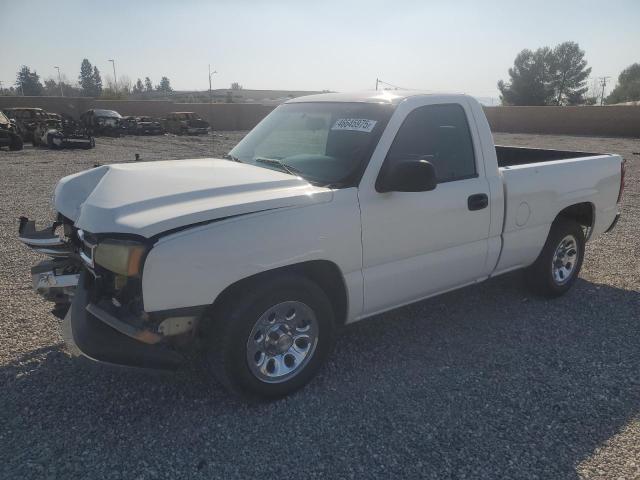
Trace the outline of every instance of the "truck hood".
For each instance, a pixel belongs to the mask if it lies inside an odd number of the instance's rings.
[[[121,164],[102,166],[62,178],[56,187],[54,201],[57,211],[74,222],[77,227],[92,233],[124,233],[140,235],[147,238],[173,229],[232,216],[288,207],[308,205],[330,201],[333,195],[330,189],[313,186],[301,178],[265,168],[219,159],[192,159],[182,160]]]

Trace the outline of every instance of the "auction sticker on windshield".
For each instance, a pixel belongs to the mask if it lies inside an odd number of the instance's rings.
[[[345,130],[365,132],[370,133],[375,126],[378,121],[366,119],[360,119],[347,118],[343,119],[338,119],[330,130]]]

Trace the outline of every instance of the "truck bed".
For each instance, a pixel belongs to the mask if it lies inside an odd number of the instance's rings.
[[[552,221],[560,210],[570,206],[581,205],[586,215],[593,217],[594,221],[589,235],[595,237],[604,232],[614,221],[617,210],[616,202],[620,187],[621,158],[617,155],[555,150],[497,146],[496,151],[504,188],[505,212],[503,228],[503,246],[496,272],[500,272],[529,265],[535,260],[547,237]]]
[[[597,156],[601,154],[595,153],[583,152],[532,148],[509,146],[496,145],[495,148],[499,167],[504,167],[546,162],[583,157]]]

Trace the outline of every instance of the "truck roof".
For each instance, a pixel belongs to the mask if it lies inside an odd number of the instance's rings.
[[[289,100],[286,103],[323,102],[350,102],[373,103],[387,103],[395,105],[409,97],[418,96],[430,95],[442,97],[449,97],[453,99],[464,97],[468,97],[467,95],[458,93],[446,93],[429,91],[411,90],[385,90],[381,91],[367,91],[347,93],[328,93],[311,95],[299,97]]]

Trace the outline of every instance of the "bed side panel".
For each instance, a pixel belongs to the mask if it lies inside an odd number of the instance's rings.
[[[572,205],[585,202],[593,204],[595,208],[595,222],[591,238],[594,238],[606,230],[614,219],[617,211],[616,201],[619,189],[621,157],[615,155],[599,155],[551,162],[500,168],[505,184],[506,206],[502,253],[496,269],[496,273],[529,265],[535,261],[545,243],[551,224],[561,210]]]

